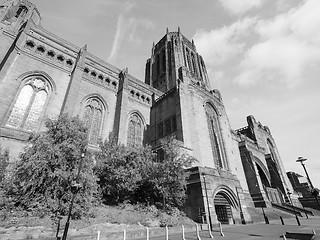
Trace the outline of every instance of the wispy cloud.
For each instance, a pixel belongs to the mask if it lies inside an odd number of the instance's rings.
[[[132,2],[126,2],[122,13],[118,16],[116,32],[114,38],[113,43],[110,54],[108,58],[108,61],[114,61],[117,56],[121,45],[124,40],[126,39],[129,41],[133,42],[137,41],[136,32],[138,28],[149,29],[153,27],[153,23],[150,20],[146,19],[140,19],[133,17],[129,17],[130,12],[137,6]]]
[[[240,15],[252,9],[261,7],[263,4],[265,0],[219,0],[221,4],[227,11],[229,13],[232,15]]]

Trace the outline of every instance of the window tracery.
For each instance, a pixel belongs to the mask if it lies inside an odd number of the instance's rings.
[[[211,144],[212,151],[215,165],[218,168],[223,168],[227,167],[225,163],[224,163],[222,150],[221,141],[220,130],[218,120],[218,116],[214,108],[208,103],[207,102],[205,108],[206,112],[207,122],[209,131],[209,135]]]
[[[143,123],[141,117],[136,114],[133,114],[129,119],[128,127],[127,140],[127,145],[131,147],[137,146],[141,146],[142,145],[143,137]]]
[[[89,144],[96,145],[97,145],[100,137],[102,122],[103,114],[104,112],[102,103],[96,98],[92,98],[87,101],[84,109],[83,120],[88,129],[88,136]]]
[[[6,123],[6,126],[13,128],[20,129],[28,131],[32,131],[36,130],[47,100],[49,91],[49,87],[47,83],[43,79],[37,78],[30,78],[22,88],[19,94],[13,107]]]

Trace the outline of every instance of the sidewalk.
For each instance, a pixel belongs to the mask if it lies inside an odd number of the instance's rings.
[[[234,240],[246,240],[261,239],[263,240],[282,239],[282,235],[287,232],[296,233],[306,233],[311,234],[313,229],[318,234],[312,239],[320,239],[320,219],[319,215],[314,217],[309,217],[309,219],[303,218],[299,218],[302,226],[298,226],[295,218],[289,219],[285,219],[285,225],[281,225],[281,221],[271,221],[270,224],[261,223],[244,225],[227,225],[223,226],[224,237],[220,236],[220,233],[217,229],[212,233],[214,238],[213,239]],[[177,234],[171,235],[169,231],[169,240],[182,240],[182,234]],[[189,232],[185,235],[187,240],[196,240],[196,232]],[[206,240],[211,239],[208,234],[208,231],[201,231],[200,235],[202,240]],[[165,240],[165,235],[160,237],[153,237],[149,240]],[[291,237],[286,239],[292,239]]]
[[[218,228],[214,228],[213,235],[213,240],[265,240],[283,239],[281,236],[287,232],[292,233],[300,233],[311,234],[314,229],[317,235],[312,240],[320,239],[320,216],[313,216],[308,219],[304,218],[299,218],[301,226],[298,226],[295,218],[288,219],[284,219],[285,225],[281,225],[280,219],[271,221],[270,224],[260,223],[241,225],[222,225],[224,236],[221,236]],[[123,232],[117,232],[113,234],[105,234],[101,235],[100,240],[123,240]],[[169,229],[169,240],[182,240],[182,233],[179,228],[173,229]],[[97,240],[97,235],[81,235],[79,236],[69,236],[68,240]],[[185,234],[185,240],[197,240],[195,226],[190,228]],[[159,230],[158,236],[148,238],[151,240],[166,240],[164,227],[161,229],[153,229],[152,231]],[[145,234],[139,235],[141,236],[129,237],[131,231],[128,231],[127,240],[146,240]],[[209,232],[204,230],[200,232],[201,240],[212,240],[209,236]],[[291,238],[287,237],[288,240],[293,239],[312,239],[310,238]],[[40,238],[43,240],[55,240],[55,238]]]

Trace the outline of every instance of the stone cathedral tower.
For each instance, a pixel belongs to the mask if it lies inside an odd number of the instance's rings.
[[[189,40],[181,34],[180,29],[176,32],[169,32],[156,44],[152,46],[152,57],[146,61],[146,83],[163,92],[163,96],[155,100],[151,108],[150,119],[150,142],[154,148],[159,147],[161,138],[174,134],[178,140],[182,142],[185,150],[197,159],[198,161],[190,171],[192,180],[189,185],[189,201],[185,209],[192,218],[196,219],[200,212],[205,212],[209,215],[208,209],[210,209],[210,216],[214,219],[225,222],[231,222],[241,216],[235,213],[239,211],[239,195],[244,203],[249,197],[244,195],[242,186],[246,186],[237,142],[233,137],[231,129],[220,92],[216,90],[211,90],[207,72],[203,59],[197,52],[194,42]],[[249,219],[249,214],[245,213],[245,217]],[[205,198],[207,193],[209,199]],[[214,207],[213,202],[217,202]]]

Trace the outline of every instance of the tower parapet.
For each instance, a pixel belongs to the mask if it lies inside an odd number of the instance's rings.
[[[198,54],[193,41],[189,41],[184,35],[180,33],[180,29],[176,32],[171,32],[167,31],[166,35],[156,44],[152,48],[151,58],[147,60],[146,67],[146,75],[145,82],[163,92],[166,92],[177,85],[177,82],[179,78],[179,69],[184,66],[189,72],[191,76],[195,81],[199,81],[208,89],[210,89],[209,81],[207,71],[202,57]]]

